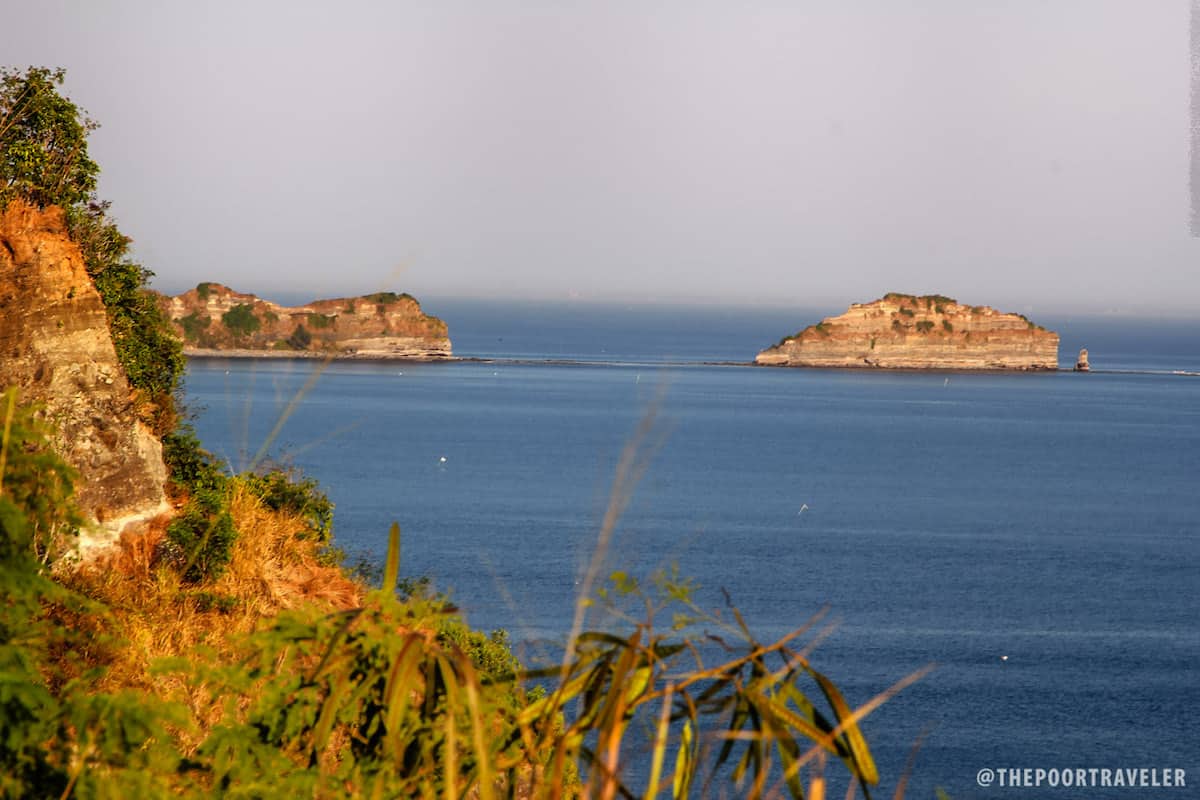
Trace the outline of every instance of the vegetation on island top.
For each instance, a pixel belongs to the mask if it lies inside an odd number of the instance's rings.
[[[772,643],[758,642],[734,607],[709,614],[695,602],[693,585],[665,572],[646,584],[618,572],[596,600],[630,625],[630,635],[577,630],[566,643],[561,666],[530,671],[515,660],[502,631],[487,635],[467,627],[447,601],[399,578],[399,527],[393,526],[380,588],[370,591],[349,579],[332,544],[332,504],[312,481],[276,469],[231,476],[206,453],[178,410],[184,364],[179,343],[145,287],[151,273],[128,258],[129,243],[94,194],[97,167],[87,156],[86,133],[95,127],[58,89],[62,71],[0,71],[0,206],[18,197],[42,206],[61,205],[108,312],[111,335],[147,418],[161,435],[178,515],[88,564],[72,564],[72,542],[83,521],[72,500],[74,472],[49,446],[51,429],[9,389],[0,395],[0,576],[8,594],[0,609],[0,797],[116,798],[133,796],[510,797],[615,796],[708,793],[712,781],[732,779],[743,797],[821,795],[828,763],[837,762],[864,791],[880,777],[858,722],[889,694],[853,710],[830,679],[812,667],[800,643],[811,623]],[[638,750],[627,734],[645,727],[650,745],[643,787],[630,785]],[[720,642],[718,662],[705,661],[702,642]]]

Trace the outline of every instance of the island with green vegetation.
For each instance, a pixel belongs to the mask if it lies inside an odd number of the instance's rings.
[[[617,572],[604,581],[594,560],[557,663],[536,670],[514,658],[504,633],[472,630],[447,600],[400,576],[400,527],[389,531],[387,561],[368,575],[345,568],[332,538],[332,504],[311,479],[263,464],[236,475],[202,449],[182,406],[183,346],[105,203],[95,195],[98,166],[87,156],[88,121],[61,91],[61,70],[0,70],[0,582],[0,798],[313,797],[441,798],[686,797],[732,787],[737,796],[821,796],[831,771],[865,787],[881,780],[859,723],[888,693],[855,709],[809,659],[816,628],[808,624],[774,641],[757,641],[735,608],[709,614],[695,603],[692,584],[668,572],[643,579]],[[260,312],[243,301],[208,323],[248,337]],[[622,610],[627,630],[587,630],[588,604]],[[617,481],[609,521],[628,490]]]
[[[241,293],[216,282],[204,282],[177,296],[160,298],[160,305],[183,341],[186,355],[257,356],[301,356],[422,360],[443,360],[453,357],[446,322],[423,312],[418,301],[408,293],[381,292],[355,297],[319,300],[297,307],[285,307],[250,294]]]
[[[892,292],[873,302],[851,305],[845,313],[822,320],[760,352],[754,362],[765,366],[980,370],[1057,370],[1059,336],[1019,314],[1001,313],[987,306],[959,304],[955,299],[939,295],[915,295]]]

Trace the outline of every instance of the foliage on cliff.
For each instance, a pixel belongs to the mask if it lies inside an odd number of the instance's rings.
[[[79,245],[87,268],[105,305],[116,352],[132,386],[140,392],[142,415],[160,435],[172,429],[177,421],[174,397],[185,367],[181,347],[146,284],[152,273],[129,257],[131,239],[123,234],[109,215],[109,205],[94,194],[100,167],[88,155],[87,137],[98,125],[69,99],[58,92],[66,74],[60,69],[30,68],[24,72],[10,69],[0,71],[0,208],[17,197],[42,207],[56,205],[64,209],[72,239]]]

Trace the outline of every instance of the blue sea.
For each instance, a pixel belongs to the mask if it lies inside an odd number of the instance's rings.
[[[801,312],[469,303],[425,304],[449,322],[456,353],[479,361],[436,364],[334,362],[317,375],[313,361],[193,360],[187,376],[188,399],[204,446],[240,470],[260,451],[316,477],[336,504],[336,542],[354,558],[381,559],[391,521],[402,526],[402,573],[430,578],[478,628],[505,628],[529,663],[548,656],[567,634],[584,567],[593,553],[622,450],[643,420],[652,419],[641,473],[619,520],[604,568],[641,577],[672,566],[696,582],[699,604],[721,610],[726,591],[761,641],[782,636],[828,606],[835,625],[811,656],[857,706],[926,664],[937,669],[871,714],[862,726],[880,764],[884,797],[890,797],[915,742],[924,735],[906,797],[931,799],[939,786],[955,798],[1200,796],[1200,512],[1200,377],[1173,373],[1200,372],[1200,323],[1091,318],[1038,319],[1062,334],[1061,363],[1088,346],[1095,372],[1018,374],[765,369],[733,364],[823,315]],[[979,770],[1036,768],[1185,768],[1190,789],[980,788]]]

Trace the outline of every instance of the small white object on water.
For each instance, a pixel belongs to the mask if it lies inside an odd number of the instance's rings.
[[[1009,657],[1008,655],[1003,655],[1000,657],[1002,661],[1007,661]]]
[[[447,462],[447,458],[445,456],[441,456],[443,457],[440,457],[440,463],[445,463]]]
[[[398,375],[402,376],[404,374],[403,371],[399,371],[398,374]]]
[[[802,505],[799,511],[798,510],[798,515],[799,515],[805,511],[806,511],[810,508],[806,504],[802,504]]]

